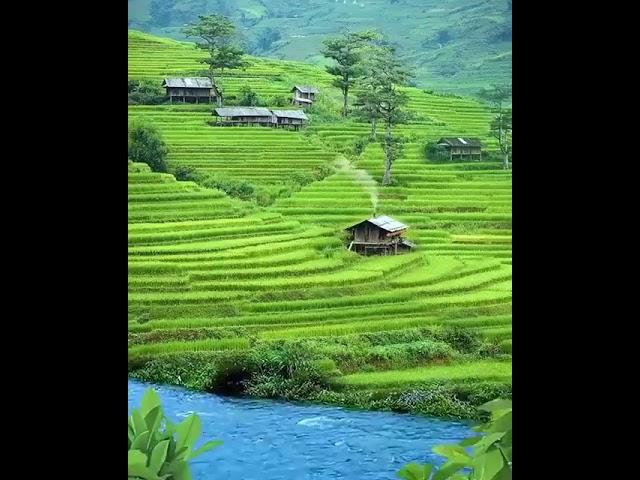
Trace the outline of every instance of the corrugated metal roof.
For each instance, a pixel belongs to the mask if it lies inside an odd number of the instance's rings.
[[[301,86],[297,85],[291,90],[293,91],[298,90],[303,93],[311,93],[315,94],[319,93],[319,90],[314,87],[306,86]]]
[[[271,111],[266,108],[258,107],[225,107],[223,108],[215,108],[213,114],[222,117],[271,117],[272,115]]]
[[[481,141],[477,138],[457,137],[456,138],[450,137],[443,137],[436,143],[441,144],[445,144],[454,147],[482,147]]]
[[[213,88],[212,83],[210,79],[205,77],[186,77],[182,78],[168,77],[164,79],[163,85],[168,87],[175,88],[206,88],[210,89]]]
[[[403,239],[400,243],[411,248],[415,248],[416,246],[417,245],[413,242],[409,240],[405,239]]]
[[[297,102],[308,103],[310,104],[313,103],[312,100],[299,97],[295,97],[297,98],[295,99]]]
[[[350,230],[360,225],[365,222],[369,222],[388,232],[392,232],[391,233],[409,228],[408,226],[388,216],[377,216],[379,217],[372,218],[363,222],[360,222],[346,229],[346,230]]]
[[[379,216],[368,220],[372,223],[390,232],[394,232],[400,230],[407,229],[408,226],[388,216]]]
[[[301,110],[272,110],[274,115],[279,118],[290,118],[304,120],[309,120],[305,113]]]

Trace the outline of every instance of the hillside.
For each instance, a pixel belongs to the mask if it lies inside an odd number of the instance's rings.
[[[370,143],[359,156],[350,155],[354,142],[368,133],[368,125],[332,117],[325,112],[340,98],[322,69],[300,63],[254,58],[249,69],[221,79],[231,96],[247,83],[266,99],[285,94],[295,82],[316,85],[322,90],[318,106],[310,110],[311,125],[300,133],[266,128],[210,127],[210,105],[129,105],[129,119],[146,118],[161,130],[170,148],[169,167],[189,167],[228,179],[248,181],[273,196],[263,205],[227,197],[223,192],[148,171],[145,165],[129,165],[129,362],[131,376],[215,390],[211,377],[218,375],[226,358],[239,358],[281,342],[302,342],[330,374],[329,390],[287,393],[286,397],[381,408],[398,408],[439,414],[470,415],[468,408],[511,386],[511,171],[504,171],[498,162],[429,164],[422,153],[425,142],[443,135],[478,136],[491,146],[488,134],[489,112],[473,99],[434,95],[415,88],[407,88],[416,119],[398,130],[409,139],[405,156],[394,164],[395,186],[382,188],[362,183],[364,171],[379,185],[383,172],[382,151],[378,144]],[[361,257],[345,250],[340,234],[345,227],[371,216],[374,209],[410,225],[410,236],[421,247],[411,254],[394,257]],[[190,44],[129,32],[129,77],[159,80],[165,74],[196,73],[200,53]],[[399,398],[437,383],[444,403],[401,404]],[[478,338],[462,341],[448,329],[455,326]],[[269,396],[268,387],[259,384],[252,393]]]
[[[321,64],[325,61],[319,53],[322,40],[346,29],[354,30],[376,28],[397,44],[400,54],[416,71],[416,83],[424,88],[468,94],[472,94],[491,83],[510,82],[512,55],[511,2],[506,0],[448,0],[444,1],[428,0],[204,0],[129,0],[129,28],[136,29],[184,40],[181,29],[202,14],[220,13],[230,17],[241,29],[243,41],[250,52],[256,55]]]

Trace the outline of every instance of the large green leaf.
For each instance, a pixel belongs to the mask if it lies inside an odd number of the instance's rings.
[[[194,414],[187,418],[176,427],[176,436],[177,450],[179,450],[186,447],[190,451],[192,450],[193,446],[200,435],[201,431],[201,423],[199,417]]]
[[[480,441],[475,444],[474,449],[474,454],[476,455],[484,452],[495,443],[499,441],[505,434],[505,432],[498,432],[496,433],[492,433],[485,436]]]
[[[471,446],[475,444],[483,438],[485,438],[481,436],[475,436],[477,437],[472,437],[465,439],[460,442],[459,443],[460,446],[465,447]]]
[[[502,410],[507,410],[512,409],[512,401],[503,399],[495,399],[480,406],[479,409],[489,412],[496,412]]]
[[[467,453],[463,447],[458,445],[439,445],[432,448],[433,452],[445,457],[453,462],[462,463],[467,463],[471,461],[471,457]]]
[[[489,426],[486,431],[489,432],[505,432],[512,429],[512,411],[509,410],[504,412],[504,413],[493,420]]]
[[[128,450],[128,476],[141,478],[145,480],[160,480],[159,477],[146,466],[147,456],[143,453],[137,450]]]
[[[149,468],[154,472],[158,474],[160,473],[160,471],[166,460],[168,448],[170,443],[167,439],[158,443],[154,448],[151,454],[149,461]]]
[[[190,458],[191,459],[195,458],[201,454],[206,452],[221,445],[223,442],[217,440],[213,440],[207,442],[191,453]]]
[[[496,449],[492,449],[479,455],[473,461],[474,480],[495,480],[503,468],[509,468],[505,465],[502,454]]]
[[[138,409],[134,409],[131,415],[132,425],[135,436],[137,436],[141,433],[148,430],[147,426],[142,415]]]
[[[433,465],[424,465],[412,463],[407,465],[401,470],[397,474],[398,477],[405,480],[429,480],[431,473],[433,469]]]
[[[148,448],[150,433],[149,431],[144,431],[135,438],[132,444],[131,449],[139,450],[143,452],[147,452]]]
[[[464,468],[468,466],[468,463],[452,462],[447,462],[438,469],[438,470],[433,476],[432,480],[444,480],[452,478],[452,476]]]
[[[159,430],[163,414],[162,410],[160,406],[156,406],[147,413],[144,418],[148,430],[155,433]]]
[[[160,408],[161,402],[160,404],[160,399],[157,393],[151,388],[146,390],[146,391],[142,399],[141,404],[141,413],[143,417],[147,415],[150,411],[157,407]]]

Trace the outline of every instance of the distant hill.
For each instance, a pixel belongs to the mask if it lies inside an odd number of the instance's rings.
[[[346,29],[355,30],[374,28],[384,33],[390,41],[395,42],[404,60],[415,68],[417,85],[434,90],[470,94],[489,84],[510,81],[512,60],[511,0],[214,0],[128,0],[129,27],[178,39],[185,39],[180,30],[200,14],[219,13],[231,17],[240,28],[246,48],[254,55],[322,64],[324,60],[319,51],[323,39],[337,34]]]

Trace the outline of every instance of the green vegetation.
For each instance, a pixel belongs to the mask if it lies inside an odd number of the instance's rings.
[[[482,405],[479,409],[491,413],[491,420],[487,423],[474,429],[485,434],[464,440],[457,445],[440,445],[433,448],[434,452],[446,458],[446,462],[436,470],[433,465],[410,464],[406,466],[398,473],[398,477],[407,480],[512,480],[512,401],[498,399]],[[468,446],[473,448],[472,454],[467,453]],[[463,473],[465,469],[471,470],[469,473]]]
[[[201,423],[199,417],[195,414],[190,415],[178,424],[174,424],[165,417],[157,393],[152,389],[148,389],[145,393],[139,409],[134,409],[128,419],[128,480],[187,480],[191,478],[190,468],[188,462],[203,453],[218,446],[223,442],[215,441],[208,441],[195,450],[195,444],[201,433]]]
[[[167,172],[166,158],[168,150],[163,140],[161,135],[154,126],[138,121],[134,121],[129,127],[128,156],[130,161],[147,164],[153,172]]]
[[[294,84],[316,85],[321,93],[309,113],[310,125],[300,132],[248,127],[212,127],[210,105],[129,105],[130,121],[145,121],[155,126],[168,146],[167,173],[152,172],[145,164],[129,162],[128,292],[129,374],[137,378],[212,391],[232,390],[258,396],[284,398],[477,419],[476,407],[494,398],[511,396],[511,170],[503,170],[501,159],[479,162],[433,162],[424,158],[424,144],[448,135],[480,137],[488,150],[499,153],[498,141],[491,136],[492,110],[474,99],[438,95],[410,87],[396,87],[406,98],[407,122],[394,125],[394,135],[404,137],[404,154],[393,162],[393,182],[379,191],[385,172],[385,153],[380,142],[369,142],[371,126],[369,119],[342,118],[343,95],[324,69],[296,62],[251,58],[246,70],[225,71],[223,78],[229,103],[251,91],[268,104],[277,97],[289,98]],[[193,45],[129,31],[129,80],[161,83],[162,76],[199,74],[205,53]],[[341,237],[344,228],[371,216],[374,209],[410,225],[409,238],[419,245],[415,252],[400,256],[364,258],[346,250]],[[356,84],[354,97],[363,92]]]
[[[244,44],[249,53],[279,59],[295,60],[325,66],[325,59],[320,53],[322,42],[347,30],[356,31],[375,28],[396,44],[400,57],[416,71],[415,82],[423,88],[469,95],[490,84],[509,82],[512,70],[511,12],[509,0],[489,0],[481,3],[462,0],[360,0],[356,1],[310,0],[212,0],[205,2],[195,2],[191,0],[129,0],[129,28],[184,40],[183,26],[196,20],[198,15],[220,14],[231,18],[244,38]]]

